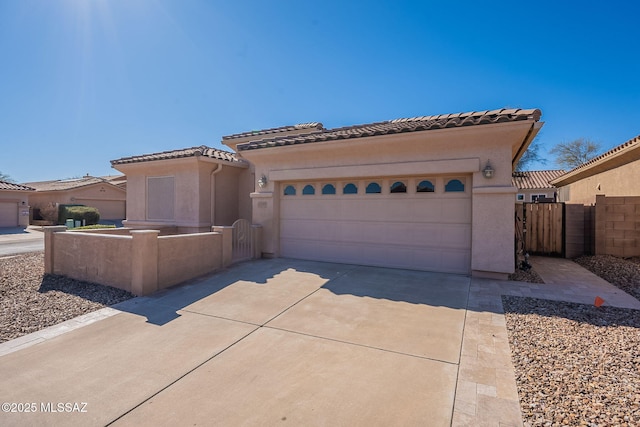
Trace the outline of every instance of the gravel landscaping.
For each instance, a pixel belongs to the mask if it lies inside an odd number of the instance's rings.
[[[599,308],[589,305],[518,297],[502,296],[503,304],[523,417],[525,425],[534,426],[578,425],[593,426],[640,426],[640,311],[603,306]]]
[[[538,274],[533,268],[526,269],[521,269],[519,268],[513,273],[509,275],[508,280],[535,283],[545,283],[542,279]]]
[[[623,259],[609,255],[598,255],[596,256],[584,256],[574,259],[575,262],[612,284],[640,300],[640,258]]]
[[[0,343],[28,334],[90,312],[124,301],[133,297],[129,292],[106,286],[71,279],[61,276],[44,274],[44,254],[40,252],[0,257]]]

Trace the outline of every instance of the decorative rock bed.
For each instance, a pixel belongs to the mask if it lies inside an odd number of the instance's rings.
[[[125,291],[106,286],[75,280],[60,276],[44,274],[44,256],[42,252],[0,257],[0,342],[4,342],[45,328],[93,311],[130,299],[133,295]]]

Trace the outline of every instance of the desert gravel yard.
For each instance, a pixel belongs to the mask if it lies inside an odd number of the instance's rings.
[[[132,298],[132,294],[122,290],[100,285],[75,280],[55,275],[44,275],[44,254],[39,252],[0,257],[0,343],[22,336],[119,302]]]
[[[589,305],[519,297],[503,296],[503,303],[520,402],[525,425],[536,426],[584,425],[589,426],[640,426],[640,311],[604,306],[599,308]]]
[[[638,257],[627,259],[623,259],[608,255],[599,255],[597,256],[586,256],[580,257],[574,260],[578,264],[609,282],[619,288],[640,300],[640,258]]]
[[[589,305],[510,296],[502,297],[523,418],[526,426],[550,426],[573,425],[598,426],[640,426],[640,311],[604,306],[599,308]],[[575,262],[640,300],[640,258],[627,260],[606,255],[579,257]],[[520,274],[516,280],[527,280],[526,275]]]

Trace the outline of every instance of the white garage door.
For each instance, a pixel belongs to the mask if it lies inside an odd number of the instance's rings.
[[[0,227],[18,227],[18,206],[16,202],[0,202]]]
[[[466,274],[470,272],[471,222],[471,176],[457,176],[453,177],[420,177],[393,179],[282,183],[281,190],[280,250],[282,256],[294,258]]]

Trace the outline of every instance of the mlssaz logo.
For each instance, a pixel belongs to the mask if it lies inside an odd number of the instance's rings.
[[[65,413],[71,413],[75,412],[80,413],[87,413],[87,402],[75,402],[73,403],[69,402],[63,403],[65,402],[52,403],[54,402],[42,402],[41,405],[41,412],[58,413],[58,412]]]

